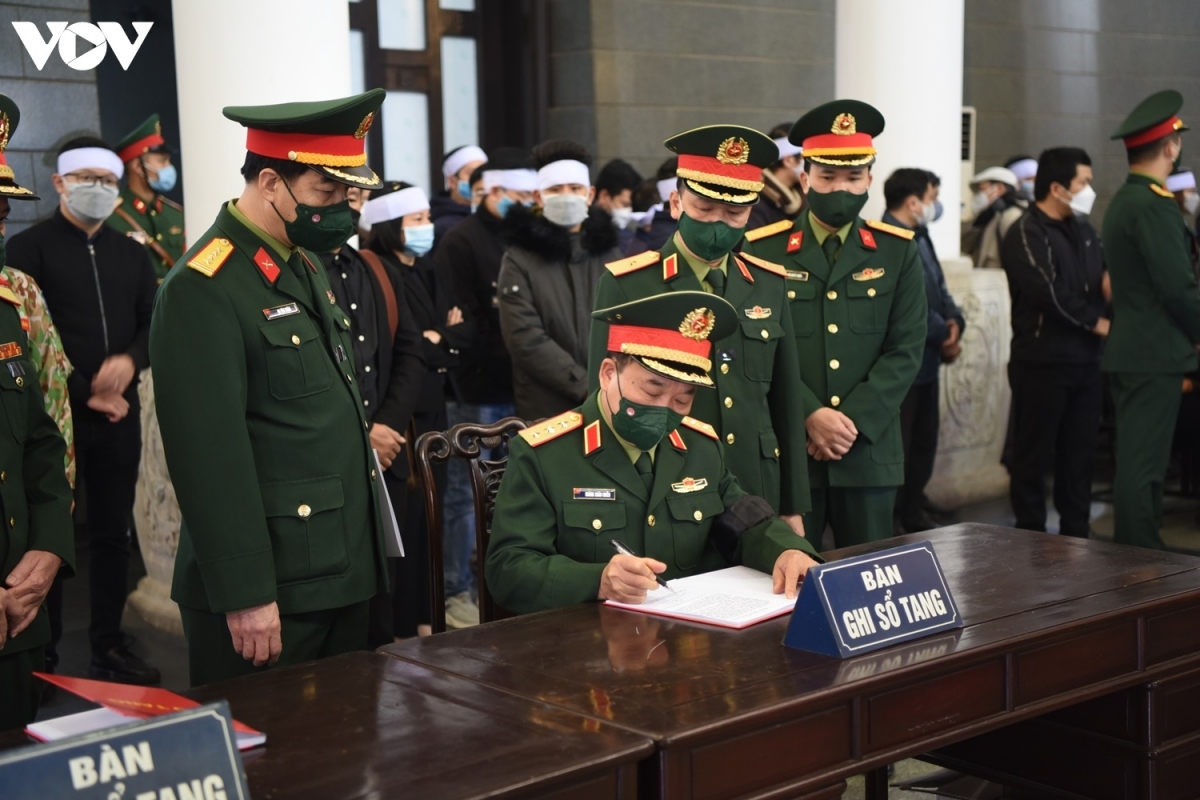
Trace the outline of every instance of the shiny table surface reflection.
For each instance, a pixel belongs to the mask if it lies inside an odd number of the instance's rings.
[[[783,797],[820,789],[867,768],[1138,683],[1200,659],[1200,627],[1191,623],[1200,613],[1200,558],[969,523],[829,553],[834,560],[924,540],[932,541],[964,621],[964,628],[843,660],[787,649],[781,645],[789,616],[736,632],[586,603],[386,647],[381,652],[649,735],[660,745],[656,759],[642,770],[644,795],[722,797],[745,793]]]

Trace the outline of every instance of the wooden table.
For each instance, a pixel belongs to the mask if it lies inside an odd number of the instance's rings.
[[[532,702],[422,667],[371,653],[357,653],[204,686],[186,693],[200,702],[228,699],[235,718],[268,734],[266,747],[243,753],[251,795],[255,800],[381,798],[598,798],[635,800],[637,763],[653,753],[653,745],[647,738],[540,703]],[[9,732],[0,741],[0,746],[19,743],[19,732]]]
[[[969,523],[830,553],[843,558],[915,541],[932,540],[965,622],[965,628],[842,661],[781,647],[788,617],[738,632],[674,621],[588,603],[386,647],[387,654],[635,732],[655,740],[656,754],[641,765],[640,797],[798,797],[811,799],[839,797],[846,777],[996,729],[1153,681],[1169,680],[1200,665],[1200,558]]]

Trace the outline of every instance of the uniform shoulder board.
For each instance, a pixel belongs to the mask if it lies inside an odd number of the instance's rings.
[[[739,252],[740,257],[764,270],[778,275],[785,278],[788,276],[786,268],[783,266],[767,260],[756,257],[745,252]]]
[[[865,224],[873,229],[888,233],[906,240],[912,240],[915,234],[913,230],[906,229],[877,220],[865,220]]]
[[[519,432],[520,436],[532,447],[538,447],[582,426],[583,422],[582,414],[577,411],[569,411],[552,418],[538,422]]]
[[[661,254],[656,251],[648,251],[643,253],[613,262],[609,262],[605,266],[613,275],[619,277],[655,264],[661,260]]]
[[[0,299],[16,306],[20,307],[21,301],[18,297],[8,285],[0,286]]]
[[[686,415],[682,420],[682,425],[707,436],[715,440],[719,440],[719,436],[715,429],[711,425]]]
[[[187,262],[187,266],[211,278],[219,271],[230,255],[234,252],[235,248],[229,239],[219,237],[213,239],[200,250]]]
[[[177,210],[182,212],[183,208],[181,204],[177,203],[166,197],[160,195],[159,198],[164,204]]]
[[[753,242],[780,233],[791,230],[794,225],[794,221],[786,219],[747,231],[744,235],[746,241]]]
[[[1175,194],[1156,183],[1152,183],[1148,186],[1153,192],[1165,198],[1173,198]]]

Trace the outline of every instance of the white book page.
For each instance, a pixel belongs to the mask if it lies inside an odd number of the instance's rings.
[[[660,587],[648,593],[645,603],[629,604],[608,601],[609,605],[705,622],[739,626],[770,618],[794,607],[796,599],[772,592],[772,576],[744,566],[738,566],[703,574],[669,581],[668,585],[674,593]]]
[[[141,721],[139,717],[128,716],[112,709],[102,707],[27,725],[25,730],[30,736],[44,742],[52,742],[71,737]],[[267,737],[262,733],[247,733],[235,731],[237,743],[239,750],[246,750],[265,743]]]

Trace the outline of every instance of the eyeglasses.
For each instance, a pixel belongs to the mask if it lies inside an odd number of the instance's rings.
[[[108,188],[119,188],[119,182],[116,177],[102,177],[91,175],[81,175],[77,173],[68,173],[63,177],[72,179],[71,182],[82,185],[91,186],[98,184]]]

